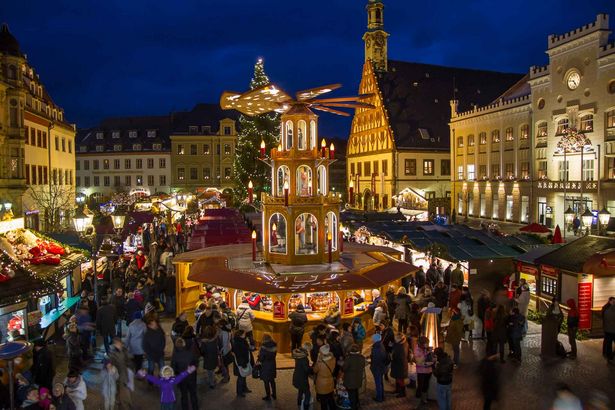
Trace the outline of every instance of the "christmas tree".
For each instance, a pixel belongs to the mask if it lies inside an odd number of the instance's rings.
[[[247,188],[250,180],[253,184],[254,200],[260,198],[260,192],[271,192],[271,171],[269,166],[258,159],[261,144],[264,140],[267,156],[272,148],[277,147],[279,139],[280,115],[276,113],[268,113],[250,117],[242,114],[239,118],[239,131],[234,162],[235,188],[235,197],[239,203],[247,202],[248,193]],[[263,59],[259,58],[255,64],[253,77],[250,83],[250,90],[266,85],[270,82],[265,72]]]

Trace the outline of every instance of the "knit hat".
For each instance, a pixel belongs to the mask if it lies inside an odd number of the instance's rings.
[[[372,342],[375,343],[380,342],[382,339],[381,335],[379,333],[375,333],[372,337]]]

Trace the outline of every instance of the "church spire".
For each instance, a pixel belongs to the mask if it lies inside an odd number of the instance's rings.
[[[363,37],[365,45],[365,61],[370,60],[373,64],[375,69],[379,71],[387,71],[387,37],[390,35],[384,31],[384,5],[381,0],[369,0],[366,7],[368,19],[367,30]]]

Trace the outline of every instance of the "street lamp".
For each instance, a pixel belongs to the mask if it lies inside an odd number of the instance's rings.
[[[606,229],[607,226],[610,220],[611,214],[603,206],[603,208],[598,214],[598,219],[600,226],[602,229]]]
[[[118,213],[112,215],[112,221],[114,228],[114,230],[118,231],[122,229],[123,229],[125,220],[125,215]]]
[[[97,282],[98,276],[96,268],[97,264],[97,240],[95,229],[92,236],[87,236],[87,228],[92,225],[93,216],[86,215],[82,206],[78,208],[73,219],[73,223],[75,228],[81,239],[87,241],[91,246],[92,267],[94,278],[94,296],[96,301],[98,302],[98,286]]]
[[[581,216],[581,218],[583,225],[587,227],[587,234],[589,234],[590,233],[594,215],[593,214],[586,206],[586,208],[584,212]]]
[[[90,219],[88,215],[86,215],[81,207],[76,211],[74,218],[73,216],[73,223],[76,231],[81,235],[85,233],[86,229],[89,224]]]
[[[575,216],[575,212],[572,210],[570,206],[569,206],[565,212],[564,211],[565,223],[566,225],[564,231],[564,239],[566,236],[567,227],[572,224]]]

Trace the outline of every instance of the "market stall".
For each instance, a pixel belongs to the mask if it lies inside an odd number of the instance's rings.
[[[518,256],[514,261],[516,270],[515,280],[518,284],[520,279],[524,279],[528,285],[530,290],[530,310],[539,310],[541,300],[545,303],[550,303],[550,299],[554,296],[553,275],[549,276],[550,271],[545,270],[545,277],[551,278],[551,282],[547,279],[541,281],[540,270],[540,265],[536,263],[536,259],[560,248],[560,245],[543,245]],[[540,287],[544,284],[544,288]]]

